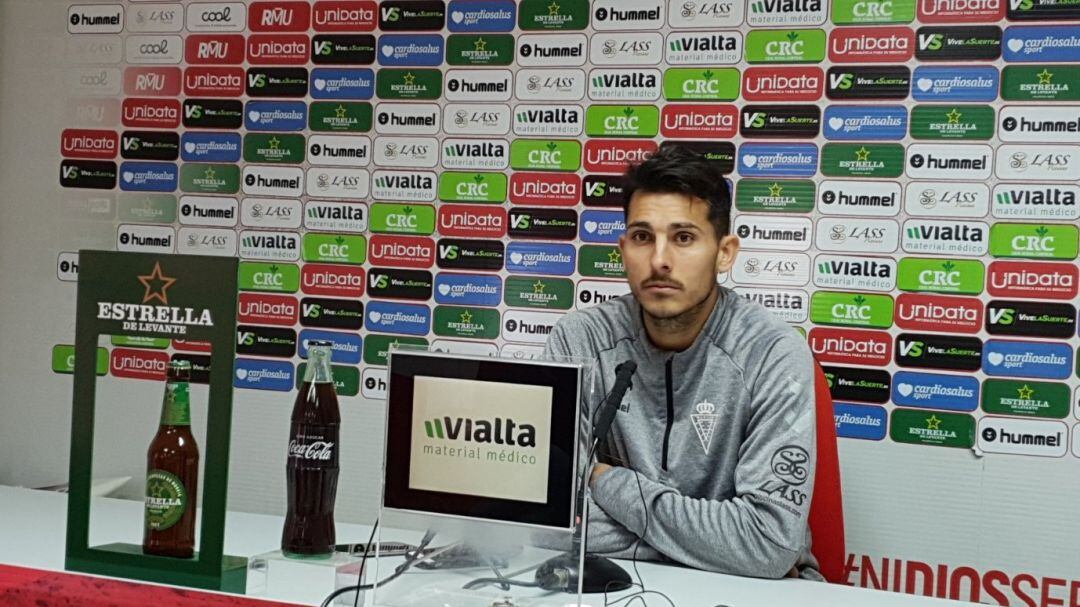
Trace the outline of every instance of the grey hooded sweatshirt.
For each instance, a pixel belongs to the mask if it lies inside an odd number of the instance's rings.
[[[689,349],[679,352],[659,350],[647,337],[638,303],[630,294],[564,317],[549,335],[546,354],[597,359],[599,372],[588,407],[592,414],[613,385],[616,365],[632,359],[638,367],[599,460],[618,466],[601,475],[592,491],[587,536],[589,552],[630,558],[638,536],[643,539],[637,558],[675,561],[698,569],[763,578],[781,578],[797,571],[801,577],[820,580],[807,523],[813,487],[816,456],[813,359],[807,345],[797,332],[760,306],[720,286],[720,296],[703,329]]]

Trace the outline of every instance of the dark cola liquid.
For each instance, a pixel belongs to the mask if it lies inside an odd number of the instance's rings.
[[[292,417],[287,464],[287,480],[288,508],[282,539],[282,552],[295,555],[330,555],[335,543],[334,509],[339,469],[339,446],[340,414],[333,384],[304,382],[295,402]]]

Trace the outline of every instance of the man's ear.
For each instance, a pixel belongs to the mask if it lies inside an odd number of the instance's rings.
[[[740,241],[737,235],[730,234],[721,238],[719,248],[716,259],[716,273],[726,273],[732,268],[740,248]]]

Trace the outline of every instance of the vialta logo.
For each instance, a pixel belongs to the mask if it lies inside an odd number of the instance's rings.
[[[528,447],[536,447],[536,428],[530,424],[516,424],[512,418],[501,418],[497,417],[492,420],[460,418],[453,418],[446,416],[442,418],[435,418],[424,422],[425,432],[428,438],[444,440],[460,440],[471,442]]]

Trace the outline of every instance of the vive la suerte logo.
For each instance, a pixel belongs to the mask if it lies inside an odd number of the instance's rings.
[[[140,304],[117,302],[98,302],[97,319],[122,321],[122,330],[181,336],[186,335],[189,327],[213,327],[213,320],[209,310],[184,307],[170,306],[168,300],[168,289],[175,286],[178,280],[165,274],[162,269],[160,262],[155,262],[153,269],[149,274],[135,276],[145,290]],[[151,302],[160,302],[153,306]]]

